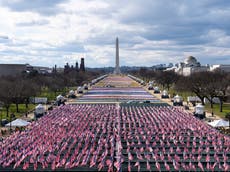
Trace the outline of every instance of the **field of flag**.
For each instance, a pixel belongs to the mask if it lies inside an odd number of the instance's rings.
[[[173,107],[163,103],[152,95],[130,78],[122,76],[109,76],[98,83],[78,100],[86,103],[82,104],[69,104],[56,107],[41,118],[33,122],[27,127],[25,131],[15,133],[0,142],[0,171],[18,171],[23,170],[32,171],[36,170],[43,171],[48,171],[52,170],[61,171],[65,170],[72,171],[178,171],[230,171],[230,137],[222,134],[202,121],[196,118],[190,113],[179,107]],[[148,100],[152,103],[124,103],[130,100],[135,101],[141,101]],[[134,82],[138,86],[131,86]],[[102,87],[98,85],[107,85],[107,87]]]
[[[21,133],[17,132],[0,143],[0,170],[8,171],[17,170],[54,170],[95,171],[99,170],[106,171],[169,171],[192,171],[196,170],[201,171],[229,171],[230,138],[221,134],[217,131],[191,115],[187,114],[181,109],[168,106],[141,105],[137,106],[124,104],[120,106],[113,104],[82,104],[80,105],[67,105],[56,108],[47,115],[37,121],[32,123],[26,130]]]
[[[159,100],[154,97],[149,93],[145,91],[142,87],[133,87],[127,88],[129,87],[121,88],[115,88],[117,87],[111,88],[105,88],[93,87],[93,88],[81,97],[80,97],[78,101],[86,101],[90,102],[97,101],[105,101],[103,102],[110,101],[127,101],[131,100],[140,101],[149,100],[157,102],[159,102]]]

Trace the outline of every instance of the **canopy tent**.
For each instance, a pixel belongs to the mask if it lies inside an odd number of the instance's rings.
[[[168,95],[168,92],[165,90],[163,90],[162,94],[164,95]]]
[[[62,95],[58,95],[56,98],[57,101],[64,101],[64,97]]]
[[[40,104],[36,106],[35,109],[35,113],[39,114],[43,114],[45,111],[45,107],[41,104]]]
[[[17,119],[13,121],[7,124],[6,123],[6,127],[10,127],[10,123],[12,127],[23,127],[28,125],[29,124],[31,123],[21,119]]]
[[[74,95],[75,93],[75,91],[74,90],[70,90],[69,93],[69,95]]]
[[[183,100],[183,98],[181,96],[177,95],[176,96],[175,95],[173,99],[174,101],[175,102],[182,102]]]
[[[228,127],[229,126],[229,122],[222,119],[218,120],[216,120],[209,123],[208,124],[214,127]]]
[[[198,114],[203,114],[204,112],[204,107],[200,102],[197,106],[196,104],[195,111],[195,113]]]

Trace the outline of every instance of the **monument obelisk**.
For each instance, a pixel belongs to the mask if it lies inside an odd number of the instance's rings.
[[[116,39],[116,61],[115,65],[114,74],[120,74],[121,72],[120,73],[119,60],[119,41],[117,37]]]

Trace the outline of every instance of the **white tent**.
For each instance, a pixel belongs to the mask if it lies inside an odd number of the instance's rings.
[[[203,114],[204,112],[204,107],[200,102],[197,106],[196,104],[195,111],[195,113],[198,114]]]
[[[218,120],[217,120],[207,123],[210,125],[214,127],[228,127],[229,126],[229,122],[222,119]]]
[[[175,95],[173,99],[174,101],[175,102],[182,102],[183,100],[183,98],[181,96],[177,95],[176,96]]]
[[[69,92],[69,96],[70,94],[71,96],[75,94],[74,90],[70,90]]]
[[[64,97],[62,95],[58,95],[56,98],[57,101],[64,101]]]
[[[162,95],[167,96],[168,94],[169,93],[165,90],[163,90]]]
[[[45,107],[41,104],[40,104],[36,106],[35,109],[35,113],[39,114],[43,114],[45,111]]]
[[[23,127],[28,125],[29,124],[31,123],[21,119],[17,119],[15,120],[7,124],[6,123],[6,127],[10,127],[10,123],[11,123],[11,126],[14,127]]]

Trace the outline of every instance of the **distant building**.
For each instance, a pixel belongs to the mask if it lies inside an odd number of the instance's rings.
[[[175,66],[168,68],[164,71],[174,71],[179,74],[181,75],[188,76],[194,73],[198,72],[211,71],[211,72],[214,71],[218,70],[226,72],[230,72],[230,65],[228,64],[222,64],[201,66],[200,64],[195,57],[191,56],[189,56],[182,62],[175,64]]]
[[[172,68],[175,72],[181,75],[188,76],[194,73],[199,72],[209,71],[209,67],[207,66],[201,66],[200,64],[195,57],[191,56],[187,57],[184,61],[185,62],[179,62],[181,63],[174,65],[177,67],[173,68]]]
[[[85,69],[84,58],[81,58],[80,71],[85,71]]]
[[[64,66],[64,73],[67,73],[73,71],[77,71],[78,73],[79,70],[81,71],[85,71],[85,69],[84,58],[81,58],[80,70],[79,68],[78,63],[77,61],[75,64],[75,66],[71,65],[70,67],[69,63],[65,63],[67,64]]]
[[[37,71],[38,73],[43,74],[51,73],[52,71],[52,69],[47,67],[36,66],[32,66],[28,64],[0,64],[0,76],[15,76],[23,73],[24,72],[29,73],[33,71]]]
[[[34,70],[38,72],[40,74],[47,74],[52,73],[52,69],[48,67],[36,66],[32,66],[32,70]]]
[[[15,76],[22,73],[23,72],[27,71],[29,69],[27,68],[31,68],[32,67],[27,64],[0,64],[0,76]]]
[[[213,71],[218,70],[226,72],[230,72],[230,65],[226,64],[220,64],[216,65],[211,65],[210,67],[210,71]]]
[[[77,63],[76,61],[75,67],[76,71],[79,71],[78,61]]]

